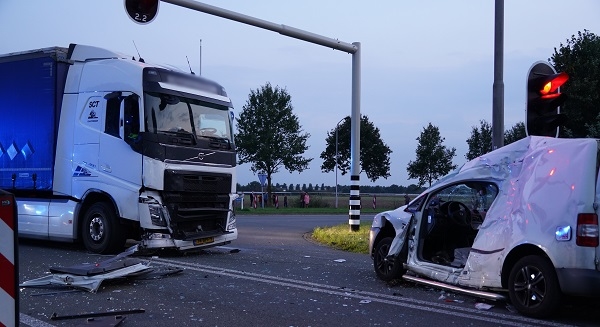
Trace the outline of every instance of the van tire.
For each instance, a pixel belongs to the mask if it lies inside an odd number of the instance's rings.
[[[407,242],[405,242],[400,252],[392,262],[387,258],[393,239],[392,237],[386,237],[379,241],[375,247],[373,262],[374,269],[379,279],[387,282],[398,279],[406,272],[403,265],[406,261],[408,252]]]
[[[538,318],[550,316],[557,308],[560,304],[562,294],[554,267],[548,259],[537,255],[529,255],[518,260],[511,270],[508,281],[509,296],[512,304],[518,311],[525,315]]]
[[[81,228],[81,236],[84,244],[87,250],[94,253],[104,254],[108,254],[122,251],[126,240],[124,236],[123,227],[119,223],[118,218],[112,205],[105,202],[99,202],[90,206],[83,217]]]

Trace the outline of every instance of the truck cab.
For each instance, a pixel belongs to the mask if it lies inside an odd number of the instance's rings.
[[[216,82],[166,66],[148,63],[106,49],[72,44],[68,49],[54,48],[19,55],[22,60],[27,60],[27,55],[45,58],[39,68],[41,77],[54,80],[55,98],[53,108],[44,108],[52,114],[52,130],[47,133],[55,142],[51,156],[51,172],[44,182],[44,191],[30,183],[34,172],[19,175],[11,185],[0,185],[19,196],[20,234],[27,237],[82,241],[89,251],[101,253],[121,251],[126,239],[137,239],[142,248],[151,249],[172,248],[182,250],[226,244],[237,238],[232,202],[235,198],[236,172],[236,156],[232,124],[232,104],[223,87]],[[34,153],[19,166],[16,161],[9,162],[8,168],[22,171],[33,162]],[[41,139],[29,137],[26,142],[36,149]],[[28,107],[26,103],[21,114],[26,116]]]

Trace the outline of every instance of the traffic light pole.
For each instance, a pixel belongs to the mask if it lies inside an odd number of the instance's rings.
[[[503,50],[504,4],[504,0],[495,0],[495,29],[494,62],[493,104],[492,129],[492,150],[498,149],[504,145],[504,95],[503,72]]]
[[[360,194],[359,190],[360,162],[360,91],[361,85],[360,81],[361,75],[360,42],[355,42],[351,44],[292,27],[263,20],[239,13],[195,1],[187,0],[160,0],[164,2],[209,14],[231,20],[280,33],[280,34],[305,41],[352,54],[352,80],[351,125],[351,189],[349,203],[349,223],[351,231],[358,231],[360,226]]]

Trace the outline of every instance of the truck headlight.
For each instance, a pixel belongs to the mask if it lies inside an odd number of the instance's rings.
[[[164,216],[168,215],[168,214],[160,204],[149,204],[148,208],[149,208],[150,217],[153,224],[157,226],[165,227],[167,226],[166,217]]]
[[[227,230],[232,230],[236,229],[236,218],[235,214],[232,213],[229,218],[229,220],[227,226]]]

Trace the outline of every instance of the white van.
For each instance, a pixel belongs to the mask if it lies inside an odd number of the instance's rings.
[[[598,180],[599,144],[597,139],[564,139],[530,136],[470,161],[458,169],[444,177],[408,204],[397,209],[377,214],[374,218],[370,233],[370,251],[378,277],[387,281],[398,278],[493,300],[505,300],[506,291],[511,304],[521,313],[529,316],[542,317],[550,315],[560,303],[563,294],[582,296],[600,296],[600,259],[598,211],[600,185]]]

